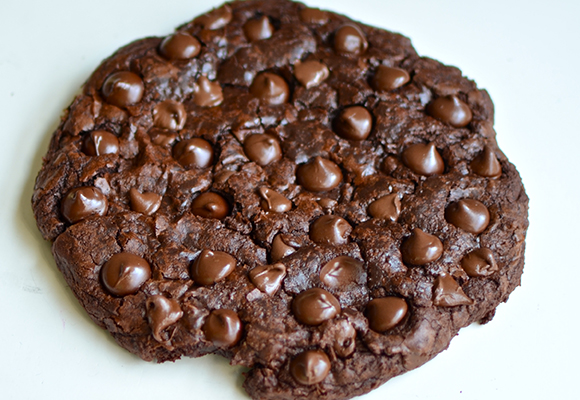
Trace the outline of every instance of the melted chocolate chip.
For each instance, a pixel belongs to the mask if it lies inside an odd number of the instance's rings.
[[[469,107],[455,95],[447,95],[436,99],[429,104],[426,109],[427,113],[433,117],[456,128],[466,127],[472,119],[472,113]]]
[[[115,296],[124,296],[136,293],[141,287],[151,276],[151,271],[149,263],[141,257],[127,252],[123,252],[114,255],[104,264],[101,270],[101,279],[104,286],[109,293]]]
[[[319,192],[328,191],[340,185],[342,181],[343,177],[341,170],[336,163],[318,156],[307,163],[299,166],[296,173],[299,184],[303,186],[307,190],[313,192]]]
[[[259,266],[253,269],[249,273],[249,277],[252,283],[259,289],[269,295],[275,294],[279,289],[286,275],[286,267],[281,263],[274,263],[276,264]]]
[[[194,139],[185,140],[178,142],[173,149],[173,156],[185,169],[200,168],[206,168],[212,165],[213,159],[213,149],[210,143],[203,139],[199,138],[192,138]]]
[[[368,49],[368,43],[364,34],[358,26],[351,24],[344,25],[335,32],[334,41],[334,48],[337,53],[342,54],[361,55]]]
[[[447,206],[445,213],[445,219],[450,223],[461,229],[474,234],[478,234],[484,231],[487,227],[490,221],[490,215],[486,206],[482,203],[473,199],[462,199]]]
[[[250,160],[255,162],[261,166],[265,166],[273,162],[280,160],[282,156],[282,151],[279,143],[277,139],[271,135],[267,134],[254,134],[247,137],[244,142],[244,151]]]
[[[440,258],[443,252],[443,244],[436,236],[428,234],[418,228],[414,228],[412,233],[403,243],[401,247],[402,258],[405,263],[416,265],[424,265],[430,262],[435,261]]]
[[[160,336],[163,330],[177,322],[183,316],[183,312],[180,307],[179,303],[175,300],[167,298],[161,295],[154,295],[146,299],[146,311],[148,322],[153,334],[154,339],[162,343],[167,342]]]
[[[320,280],[328,287],[335,289],[344,289],[354,283],[357,283],[363,271],[363,262],[348,256],[339,256],[326,263],[322,268],[320,272]]]
[[[233,272],[236,266],[236,259],[227,253],[219,251],[213,251],[205,249],[200,254],[191,266],[191,276],[195,283],[206,286],[211,285],[224,279]]]
[[[373,123],[372,116],[366,108],[359,106],[353,106],[344,109],[337,118],[334,123],[334,131],[340,136],[346,139],[359,141],[367,138],[371,131]]]
[[[342,245],[348,243],[350,234],[352,230],[351,225],[344,219],[335,215],[326,215],[319,218],[311,225],[309,235],[311,240],[317,244],[322,245]]]
[[[220,105],[223,101],[223,94],[221,86],[218,82],[212,82],[205,76],[200,76],[197,82],[194,86],[193,91],[193,102],[197,105],[203,107],[212,107]]]
[[[390,220],[394,222],[397,221],[401,211],[401,201],[399,197],[398,193],[393,193],[382,197],[376,200],[369,204],[368,209],[369,214],[373,217],[379,219],[385,219]]]
[[[223,197],[216,193],[210,192],[205,192],[194,199],[191,206],[191,210],[193,214],[206,218],[223,219],[230,213],[230,207],[227,201]]]
[[[295,380],[300,384],[305,385],[311,385],[322,382],[330,372],[331,364],[327,354],[320,350],[308,350],[303,352],[293,359],[290,364],[290,373]]]
[[[402,152],[402,162],[416,174],[430,176],[428,175],[441,174],[444,172],[445,166],[444,161],[433,143],[424,144],[422,143],[418,143],[408,147]]]
[[[141,101],[144,91],[144,85],[142,79],[137,75],[128,71],[119,71],[108,76],[103,85],[101,91],[106,101],[110,104],[122,108],[135,104]]]
[[[408,307],[405,300],[397,297],[386,297],[382,298],[377,298],[369,302],[366,308],[366,315],[369,321],[369,327],[374,331],[382,333],[391,329],[398,325],[403,320],[407,313]]]
[[[188,59],[196,57],[201,52],[201,44],[196,38],[185,32],[175,32],[177,33],[167,36],[161,43],[159,49],[160,54],[164,57],[171,60]]]
[[[233,346],[241,339],[243,328],[242,323],[236,312],[226,309],[213,310],[206,320],[202,328],[206,338],[216,346],[225,348]]]
[[[274,212],[281,213],[289,211],[292,209],[292,202],[282,195],[275,191],[271,189],[264,187],[259,188],[259,193],[262,198],[261,205],[265,212]]]
[[[245,23],[243,28],[246,38],[250,41],[255,41],[268,39],[272,36],[274,32],[274,28],[267,16],[262,16],[262,17],[255,19],[250,20]]]
[[[327,66],[320,62],[312,60],[298,63],[294,66],[294,76],[302,85],[308,89],[319,85],[329,77],[330,73]]]
[[[318,325],[327,320],[332,319],[341,312],[341,307],[339,301],[330,293],[323,289],[317,288],[313,288],[305,291],[296,296],[292,303],[292,311],[298,321],[304,324],[313,326]]]
[[[216,9],[213,9],[209,12],[196,18],[194,21],[195,22],[202,25],[204,29],[211,30],[216,30],[225,27],[232,19],[232,12],[230,7],[226,4]]]
[[[173,145],[177,140],[178,136],[175,132],[171,132],[156,130],[149,130],[149,134],[153,143],[159,146],[165,147],[169,147]]]
[[[300,19],[305,23],[315,24],[318,25],[322,25],[327,23],[329,18],[327,12],[321,10],[316,8],[305,8],[300,11]]]
[[[108,209],[108,201],[100,189],[90,186],[82,187],[71,189],[61,202],[61,211],[66,221],[73,224],[90,217],[95,216],[102,216],[106,214]]]
[[[119,140],[115,135],[107,131],[102,130],[98,130],[92,132],[86,136],[83,142],[82,151],[89,156],[98,156],[106,154],[117,154],[119,151]]]
[[[498,177],[502,174],[502,170],[501,165],[493,151],[490,146],[485,146],[482,152],[477,155],[471,163],[470,166],[474,173],[481,176],[485,177],[494,178]]]
[[[151,215],[155,213],[159,208],[162,200],[162,196],[152,192],[148,192],[140,193],[136,188],[131,188],[129,192],[131,209],[136,212],[138,212],[147,215]]]
[[[288,85],[284,79],[278,75],[268,72],[264,72],[257,75],[250,87],[251,94],[263,102],[270,105],[280,105],[286,103],[288,100],[290,92]]]
[[[271,254],[270,254],[272,262],[276,262],[291,254],[297,250],[295,248],[285,243],[281,235],[279,234],[274,238],[272,243]]]
[[[499,270],[497,263],[496,263],[491,250],[486,248],[480,248],[472,251],[463,257],[461,261],[461,266],[470,277],[487,277],[492,275]]]
[[[172,100],[166,100],[154,106],[153,113],[153,121],[155,126],[159,128],[173,130],[182,130],[185,124],[187,115],[183,104]]]
[[[398,88],[404,85],[409,82],[410,78],[408,72],[399,68],[395,68],[382,65],[378,67],[372,82],[375,90],[380,91],[390,91]]]
[[[338,322],[338,326],[334,334],[334,341],[333,348],[336,354],[340,357],[347,357],[351,355],[354,351],[356,346],[356,331],[352,324],[345,320],[343,320]]]
[[[445,273],[436,278],[434,289],[433,302],[436,306],[451,307],[462,305],[470,305],[474,303],[464,292],[455,280],[449,275]]]

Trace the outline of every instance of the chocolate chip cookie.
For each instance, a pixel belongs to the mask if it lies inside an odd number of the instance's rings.
[[[421,365],[446,348],[459,329],[476,321],[486,323],[519,283],[523,267],[528,201],[517,171],[497,146],[493,124],[493,106],[490,97],[457,69],[418,55],[405,37],[288,0],[255,0],[231,2],[194,19],[166,37],[140,39],[120,49],[97,68],[66,112],[53,136],[31,200],[39,229],[51,243],[56,263],[79,301],[98,325],[108,330],[120,345],[144,359],[160,362],[215,353],[249,369],[244,386],[255,399],[345,399],[368,392],[391,378]]]

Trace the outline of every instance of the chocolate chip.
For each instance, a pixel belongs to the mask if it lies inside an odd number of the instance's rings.
[[[443,244],[436,236],[429,234],[415,227],[412,232],[412,233],[403,243],[401,247],[402,258],[405,263],[416,265],[424,265],[430,262],[435,261],[440,258],[443,252]]]
[[[267,16],[263,16],[256,19],[253,19],[246,22],[243,27],[244,33],[246,37],[249,41],[255,41],[268,39],[272,36],[274,32],[274,28]]]
[[[176,300],[167,298],[161,295],[153,295],[146,299],[146,312],[148,323],[152,331],[154,339],[162,343],[167,342],[162,338],[161,334],[163,330],[172,325],[182,318],[183,314],[179,304]]]
[[[487,227],[490,221],[490,215],[486,206],[482,203],[473,199],[462,199],[447,206],[445,213],[445,219],[450,223],[461,229],[474,234],[478,234],[484,231]]]
[[[185,169],[200,168],[205,168],[211,166],[213,161],[213,149],[210,143],[203,139],[199,138],[192,138],[194,139],[185,140],[178,142],[173,149],[173,156]]]
[[[433,302],[436,306],[451,307],[462,305],[472,305],[474,301],[469,298],[455,280],[449,275],[444,273],[437,277],[434,288]]]
[[[369,204],[368,209],[369,214],[373,217],[379,219],[385,219],[390,220],[394,222],[397,221],[401,211],[401,201],[399,197],[398,193],[393,193],[382,197],[376,200]]]
[[[329,18],[327,12],[321,10],[316,8],[305,8],[300,11],[300,18],[303,22],[312,24],[321,25],[326,24]]]
[[[487,277],[492,275],[499,270],[499,268],[494,258],[491,250],[486,248],[480,248],[472,251],[463,257],[461,261],[461,266],[470,277]]]
[[[183,104],[172,100],[166,100],[154,106],[153,113],[153,121],[155,126],[159,128],[173,130],[182,130],[185,124],[187,115]]]
[[[218,82],[211,82],[207,77],[202,75],[199,78],[197,82],[193,88],[193,102],[197,105],[203,107],[212,107],[220,105],[223,101],[223,94],[221,86]]]
[[[316,220],[310,227],[309,235],[311,240],[317,244],[322,245],[342,245],[349,242],[349,237],[353,227],[344,219],[335,215],[324,215]]]
[[[302,85],[308,89],[319,85],[329,77],[330,73],[327,66],[320,62],[312,60],[313,61],[298,62],[294,67],[294,76]]]
[[[448,95],[446,96],[440,97],[429,103],[426,109],[428,114],[437,119],[454,127],[458,128],[465,127],[472,119],[472,113],[469,107],[455,95]]]
[[[367,305],[365,313],[369,321],[369,327],[374,331],[382,333],[391,329],[398,325],[405,317],[408,311],[408,307],[406,302],[404,299],[397,297],[385,297],[371,300]]]
[[[445,167],[444,161],[433,143],[423,144],[424,143],[419,143],[410,146],[402,152],[402,160],[404,164],[417,174],[427,176],[437,174],[443,174]]]
[[[354,283],[357,283],[363,271],[363,262],[352,257],[346,256],[339,256],[326,263],[322,268],[320,272],[320,280],[328,287],[334,289],[343,289]]]
[[[226,348],[235,345],[241,338],[243,329],[241,321],[236,312],[226,309],[213,310],[206,320],[202,328],[206,338],[216,346]]]
[[[82,187],[71,189],[61,202],[61,211],[66,221],[73,224],[90,217],[95,216],[102,216],[106,214],[108,209],[108,201],[100,189],[90,186]]]
[[[282,151],[279,143],[277,139],[271,135],[267,134],[254,134],[247,137],[244,142],[244,151],[250,160],[255,162],[261,166],[265,166],[275,161],[278,161],[282,156]]]
[[[297,250],[295,248],[285,243],[281,235],[279,234],[273,239],[271,251],[270,255],[272,262],[276,262],[291,254]]]
[[[117,154],[119,151],[119,140],[115,135],[107,131],[102,130],[98,130],[92,132],[86,136],[83,142],[82,151],[89,156],[98,156],[106,154]]]
[[[279,289],[286,275],[286,267],[281,263],[276,263],[271,265],[264,265],[256,267],[249,272],[249,277],[252,283],[259,289],[269,295],[275,294]]]
[[[329,358],[322,350],[308,350],[301,353],[291,361],[289,370],[293,378],[299,383],[303,385],[311,385],[322,382],[326,378],[330,371],[331,365]]]
[[[131,209],[136,212],[138,212],[147,215],[151,215],[155,213],[159,208],[162,200],[162,196],[152,192],[148,192],[140,193],[136,188],[131,188],[129,192]]]
[[[340,136],[346,139],[359,141],[367,138],[371,131],[373,122],[371,113],[366,108],[359,106],[353,106],[344,109],[337,118],[334,123],[334,131]]]
[[[351,355],[354,351],[356,346],[356,330],[349,321],[342,320],[337,323],[337,329],[335,330],[333,348],[336,354],[340,357],[347,357]]]
[[[265,212],[274,212],[281,213],[289,211],[292,209],[292,202],[282,195],[275,191],[271,189],[264,187],[259,188],[259,193],[262,198],[261,205]]]
[[[191,206],[191,210],[193,214],[206,218],[223,219],[230,213],[230,207],[227,201],[223,197],[216,193],[210,192],[205,192],[194,199]]]
[[[493,178],[498,177],[502,174],[502,167],[493,151],[490,146],[485,146],[482,152],[479,153],[470,164],[471,169],[478,175],[485,177]]]
[[[141,101],[144,91],[144,85],[142,79],[137,75],[128,71],[119,71],[108,76],[103,85],[101,91],[106,101],[111,104],[120,108],[124,108],[137,103]]]
[[[285,80],[278,75],[268,72],[263,72],[256,76],[250,87],[251,94],[263,102],[270,105],[280,105],[286,103],[289,97],[289,88]]]
[[[380,65],[377,69],[374,76],[373,81],[372,79],[373,87],[378,91],[390,91],[398,88],[404,85],[409,82],[410,78],[408,72],[400,68],[396,68]]]
[[[196,38],[185,32],[175,32],[177,33],[167,36],[161,43],[159,49],[160,54],[164,57],[171,60],[188,59],[196,57],[201,52],[201,44]]]
[[[341,307],[339,301],[330,293],[323,289],[317,288],[313,288],[305,291],[296,296],[292,303],[292,310],[294,315],[298,321],[304,324],[314,326],[319,325],[325,321],[332,319],[341,312]]]
[[[307,190],[313,192],[319,192],[328,191],[340,185],[342,181],[343,177],[341,170],[335,163],[319,156],[314,158],[314,159],[307,163],[299,166],[296,173],[299,184],[303,186]]]
[[[159,146],[165,147],[169,147],[173,145],[176,141],[178,139],[178,135],[174,132],[161,131],[159,130],[153,129],[148,132],[150,136],[153,143]]]
[[[368,47],[368,43],[362,30],[357,26],[353,24],[345,24],[335,32],[334,41],[334,48],[337,53],[342,54],[360,55],[366,51]]]
[[[208,286],[224,279],[233,272],[236,266],[236,259],[229,254],[224,252],[204,249],[192,264],[191,269],[191,276],[195,283],[198,284]]]
[[[225,27],[232,19],[232,12],[230,7],[226,4],[216,9],[213,9],[209,12],[196,18],[194,22],[202,25],[204,29],[211,30],[216,30]]]
[[[141,257],[127,252],[122,252],[112,256],[103,266],[101,270],[101,280],[104,286],[109,293],[115,296],[124,296],[136,293],[141,287],[151,276],[151,269],[149,263]]]

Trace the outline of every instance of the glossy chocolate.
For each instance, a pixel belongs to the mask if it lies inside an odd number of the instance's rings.
[[[491,250],[487,248],[480,248],[472,251],[465,255],[461,261],[461,266],[470,277],[487,277],[492,275],[499,270],[499,268],[494,258]]]
[[[112,256],[101,268],[101,280],[105,288],[110,294],[120,297],[136,293],[141,287],[151,276],[151,269],[149,263],[141,257],[127,252],[122,252]]]
[[[350,233],[352,232],[352,226],[344,219],[335,215],[324,215],[312,223],[309,233],[310,239],[317,244],[322,245],[329,245],[333,246],[345,244],[349,242]]]
[[[162,56],[170,60],[190,59],[196,57],[201,52],[201,44],[196,38],[185,32],[177,32],[166,37],[160,44],[159,51]]]
[[[182,130],[185,124],[187,115],[184,107],[182,103],[171,100],[166,100],[154,106],[153,113],[153,121],[155,126],[159,128],[171,130]]]
[[[473,199],[462,199],[449,205],[448,205],[445,211],[445,219],[450,223],[461,229],[474,234],[478,234],[484,231],[487,227],[490,221],[490,215],[486,206],[482,203]]]
[[[291,361],[289,369],[291,375],[297,383],[304,385],[313,385],[321,382],[326,378],[330,371],[331,367],[330,361],[326,353],[321,350],[308,350],[301,353]]]
[[[336,316],[341,313],[341,307],[339,301],[330,293],[324,289],[316,288],[311,288],[297,295],[292,302],[292,311],[297,320],[304,324],[314,326],[319,325],[325,321],[332,319]]]
[[[210,81],[207,77],[202,75],[199,78],[193,89],[193,102],[197,105],[203,107],[212,107],[220,105],[223,101],[223,94],[221,86],[218,82],[214,82]]]
[[[70,190],[61,202],[61,212],[66,221],[73,224],[90,217],[95,216],[102,216],[106,214],[108,209],[108,201],[100,189],[90,186],[86,186],[84,187],[80,187]]]
[[[501,176],[502,172],[502,167],[493,151],[491,147],[485,146],[482,152],[479,153],[473,160],[470,165],[472,171],[478,175],[485,177],[491,178],[495,178]]]
[[[348,256],[340,256],[331,260],[322,267],[320,271],[320,281],[326,286],[330,288],[339,290],[344,289],[353,284],[357,283],[363,272],[363,262],[352,257]]]
[[[144,91],[144,85],[142,79],[137,75],[128,71],[119,71],[109,75],[103,84],[101,91],[106,102],[120,108],[124,108],[135,104],[141,101]]]
[[[368,319],[370,329],[380,333],[388,331],[398,325],[405,317],[408,311],[408,307],[406,302],[403,298],[389,296],[391,297],[376,298],[370,301],[367,305],[365,313]]]
[[[196,284],[208,286],[220,281],[224,279],[233,272],[236,266],[236,259],[229,254],[224,252],[204,249],[192,264],[191,267],[191,276]]]
[[[364,34],[358,26],[353,24],[345,24],[335,32],[334,39],[334,48],[337,53],[345,55],[359,55],[365,53],[368,47],[368,43]]]
[[[141,213],[147,215],[151,215],[155,213],[159,208],[163,197],[153,192],[146,192],[140,193],[136,188],[131,188],[129,192],[130,204],[133,211]]]
[[[339,186],[342,181],[343,177],[340,167],[330,160],[317,156],[312,160],[305,164],[299,166],[296,173],[298,182],[301,185],[307,190],[313,192],[322,192],[331,190]]]
[[[435,306],[452,307],[462,305],[470,305],[474,303],[464,292],[457,282],[448,274],[442,273],[436,280],[434,286],[433,302]]]
[[[148,323],[151,329],[154,339],[162,343],[166,342],[161,336],[162,331],[174,324],[183,317],[183,312],[180,307],[179,303],[176,300],[167,298],[161,295],[154,295],[147,298],[146,303],[146,312]]]
[[[230,347],[238,343],[241,338],[243,331],[242,323],[236,312],[226,309],[213,310],[206,320],[202,328],[203,331],[207,339],[212,342],[214,346],[226,348]]]
[[[265,166],[282,158],[282,151],[278,140],[273,136],[269,134],[254,134],[247,137],[244,142],[244,151],[248,158],[261,166]]]
[[[232,11],[229,5],[226,4],[216,9],[213,9],[209,12],[196,18],[194,22],[202,25],[204,29],[211,30],[215,30],[220,29],[226,26],[232,19]]]
[[[428,104],[426,110],[429,115],[445,123],[457,128],[466,127],[472,119],[472,113],[468,105],[463,102],[455,95],[446,95],[438,98]]]
[[[265,104],[274,105],[280,105],[286,103],[288,100],[290,92],[288,85],[284,79],[280,76],[269,72],[262,72],[256,76],[250,87],[251,94]]]
[[[369,214],[374,218],[381,219],[390,220],[396,222],[401,212],[401,201],[398,193],[393,193],[388,195],[381,197],[369,204],[368,209]]]
[[[390,67],[384,65],[380,65],[377,69],[373,78],[372,81],[373,88],[378,91],[389,91],[394,90],[404,85],[410,81],[410,77],[407,71],[403,69]]]
[[[173,149],[173,156],[185,169],[202,168],[206,168],[212,165],[213,161],[213,149],[210,143],[203,139],[199,138],[192,138],[194,139],[185,140],[178,142]]]
[[[422,143],[418,143],[410,146],[404,150],[401,157],[404,164],[412,170],[416,174],[428,176],[438,174],[443,174],[445,167],[444,161],[433,143],[424,144]]]
[[[227,201],[219,194],[212,192],[206,192],[201,194],[192,201],[191,212],[196,215],[206,218],[223,219],[230,213],[230,207]]]
[[[294,76],[302,85],[308,89],[319,85],[329,77],[330,72],[327,66],[319,61],[311,60],[312,61],[298,62],[294,67]]]
[[[337,327],[334,333],[334,341],[333,348],[336,354],[340,357],[347,357],[351,355],[354,351],[356,347],[356,331],[352,324],[346,320],[342,320],[338,322]]]
[[[84,153],[90,156],[98,156],[106,154],[117,154],[119,151],[119,140],[115,135],[107,131],[101,130],[96,130],[86,135],[83,141],[82,150]]]
[[[420,229],[415,228],[409,237],[404,240],[401,249],[402,258],[405,263],[415,265],[423,265],[435,261],[440,258],[443,252],[443,244],[436,236],[426,233]]]
[[[292,202],[282,195],[272,189],[261,187],[258,192],[262,198],[260,204],[264,211],[268,212],[272,212],[281,213],[289,211],[292,209]]]
[[[273,239],[272,246],[270,254],[272,262],[276,262],[291,254],[297,250],[295,248],[284,242],[283,237],[279,234]]]
[[[316,8],[305,8],[300,11],[300,18],[303,22],[312,24],[321,25],[326,24],[329,18],[327,12],[321,10]]]
[[[249,277],[252,283],[259,289],[269,295],[273,295],[279,290],[286,275],[286,268],[284,264],[280,263],[276,263],[271,265],[264,265],[256,267],[249,272]]]
[[[246,22],[243,27],[244,33],[248,41],[255,41],[268,39],[272,36],[274,32],[274,28],[267,16],[263,16],[256,19],[253,19]]]
[[[373,121],[371,113],[366,108],[359,106],[353,106],[344,109],[334,122],[334,131],[340,136],[346,139],[359,141],[367,138],[372,130]]]

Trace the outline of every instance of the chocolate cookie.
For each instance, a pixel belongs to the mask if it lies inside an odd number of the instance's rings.
[[[528,201],[516,169],[498,148],[493,127],[493,106],[490,97],[457,69],[417,55],[407,38],[288,0],[234,1],[195,19],[165,38],[146,38],[123,47],[99,66],[68,109],[54,135],[36,183],[32,206],[42,235],[53,244],[53,255],[68,284],[94,321],[109,331],[120,345],[146,360],[161,362],[216,353],[250,369],[244,386],[255,399],[344,399],[370,391],[392,377],[419,366],[446,348],[459,329],[477,321],[486,323],[519,282],[523,267]]]

